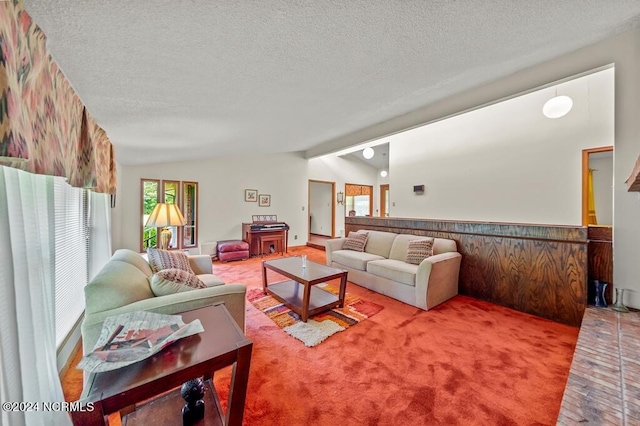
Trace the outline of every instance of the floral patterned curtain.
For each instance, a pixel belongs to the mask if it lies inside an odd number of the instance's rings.
[[[105,132],[96,124],[51,56],[46,50],[46,37],[24,9],[21,0],[0,1],[0,165],[19,168],[33,173],[64,176],[72,186],[91,188],[97,192],[116,193],[116,176],[112,146]]]

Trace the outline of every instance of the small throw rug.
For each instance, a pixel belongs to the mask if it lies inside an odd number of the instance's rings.
[[[315,315],[309,318],[307,322],[302,322],[300,316],[278,300],[269,295],[265,295],[261,289],[250,289],[247,293],[247,298],[255,307],[266,315],[288,334],[301,341],[308,347],[317,345],[332,335],[358,323],[374,315],[382,310],[383,306],[362,299],[349,293],[345,293],[345,303],[343,308],[335,308]],[[324,290],[337,295],[339,291],[338,287],[328,284],[317,285]]]

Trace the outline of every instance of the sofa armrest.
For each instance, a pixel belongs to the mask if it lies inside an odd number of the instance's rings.
[[[458,294],[458,281],[461,258],[461,254],[457,252],[446,252],[426,258],[419,265],[416,277],[416,301],[418,306],[426,310],[430,309]]]
[[[207,274],[213,274],[212,260],[210,255],[189,255],[188,257],[190,265],[196,275]]]
[[[229,284],[177,293],[164,296],[155,297],[135,302],[125,306],[93,314],[86,315],[82,324],[83,348],[84,353],[90,352],[93,348],[99,337],[103,321],[108,317],[135,311],[146,311],[164,314],[173,315],[186,311],[212,305],[219,302],[224,302],[229,312],[241,329],[245,330],[245,314],[246,286],[242,284]]]
[[[325,241],[325,245],[326,263],[330,267],[332,263],[332,251],[342,250],[346,238],[337,238],[335,239],[330,239]]]

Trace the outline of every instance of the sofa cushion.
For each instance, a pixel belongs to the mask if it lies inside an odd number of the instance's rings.
[[[434,241],[433,251],[434,255],[449,252],[457,252],[457,245],[455,240],[438,238],[435,238]]]
[[[368,232],[350,232],[343,246],[343,250],[351,250],[361,252],[363,252],[368,238]]]
[[[415,286],[415,282],[418,265],[410,264],[402,261],[391,259],[384,259],[367,262],[366,271],[374,275],[375,275],[410,286]]]
[[[410,241],[422,239],[427,237],[410,234],[398,234],[394,240],[388,258],[405,262],[406,258],[409,244]]]
[[[201,274],[196,276],[208,287],[212,287],[216,286],[223,285],[225,284],[223,280],[222,280],[217,276],[213,274]]]
[[[184,270],[172,268],[159,271],[150,278],[150,286],[155,296],[162,296],[197,289],[206,288],[206,285],[195,275]]]
[[[433,256],[433,249],[434,239],[429,237],[423,238],[409,241],[408,246],[406,258],[405,262],[412,264],[419,265],[425,258]]]
[[[149,285],[148,277],[138,268],[130,263],[119,260],[109,260],[85,288],[86,312],[88,314],[100,312],[120,307],[142,300],[153,297],[154,295]]]
[[[149,261],[149,265],[154,273],[156,273],[161,270],[168,269],[180,269],[193,274],[193,271],[189,263],[187,255],[181,251],[172,251],[157,249],[150,246],[147,250]]]
[[[337,250],[332,253],[332,261],[353,269],[365,271],[368,262],[374,260],[385,259],[381,256],[380,256],[364,252],[359,252],[351,250]]]
[[[379,231],[368,231],[369,233],[368,239],[365,248],[365,252],[383,257],[384,258],[389,258],[389,254],[393,243],[395,239],[398,234],[394,233]]]
[[[147,260],[141,254],[129,249],[117,249],[111,258],[111,260],[117,260],[129,263],[141,270],[146,276],[150,276],[154,274]]]

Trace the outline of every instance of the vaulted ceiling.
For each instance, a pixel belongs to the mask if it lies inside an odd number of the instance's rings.
[[[633,28],[640,26],[640,1],[565,0],[554,2],[535,0],[432,1],[408,0],[317,0],[311,1],[275,0],[260,2],[244,0],[160,0],[156,1],[26,0],[25,7],[47,36],[49,50],[97,121],[107,132],[116,149],[117,162],[129,165],[247,154],[334,150],[346,135],[393,118]]]

